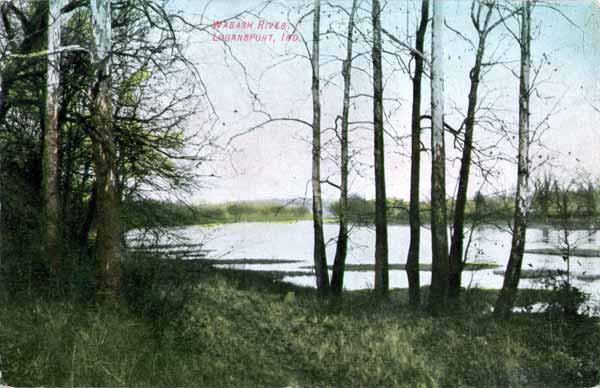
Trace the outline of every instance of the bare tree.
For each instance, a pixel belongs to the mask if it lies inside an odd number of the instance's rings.
[[[562,185],[555,179],[552,186],[551,194],[553,197],[557,213],[559,226],[559,246],[563,259],[567,263],[566,278],[566,283],[570,285],[570,259],[575,243],[571,241],[570,234],[572,227],[571,223],[573,222],[575,205],[574,203],[574,181],[568,182],[566,184]]]
[[[406,270],[409,287],[409,300],[411,305],[415,306],[420,304],[420,284],[419,271],[420,229],[421,224],[419,199],[420,195],[420,181],[421,123],[421,101],[422,81],[424,70],[424,58],[419,54],[414,51],[411,52],[415,62],[414,74],[412,79],[413,89],[413,96],[411,118],[411,171],[409,217],[410,231],[410,240],[406,265]],[[429,16],[429,0],[422,0],[420,23],[416,33],[416,51],[423,54],[425,39]]]
[[[387,294],[389,287],[387,220],[386,188],[385,183],[384,140],[382,63],[381,54],[382,50],[381,37],[381,8],[379,0],[372,0],[372,9],[373,38],[372,53],[374,94],[373,98],[374,108],[374,159],[375,181],[375,224],[376,232],[375,255],[375,290],[383,295]]]
[[[492,16],[495,6],[493,2],[478,0],[473,0],[471,7],[471,21],[476,31],[478,40],[475,55],[475,62],[469,73],[470,87],[468,98],[467,113],[463,123],[464,129],[464,138],[457,192],[454,206],[452,236],[449,257],[449,296],[454,298],[459,295],[463,265],[465,214],[472,158],[475,127],[477,123],[476,116],[478,101],[478,94],[482,71],[487,39],[489,35],[504,19],[501,14],[499,20],[492,22]]]
[[[548,225],[550,208],[552,203],[552,176],[547,171],[541,178],[537,178],[534,183],[534,191],[532,207],[535,212],[539,215],[541,221],[545,226],[542,228],[543,242],[549,242],[549,229]]]
[[[321,176],[320,172],[321,158],[321,113],[319,67],[320,21],[320,0],[315,0],[314,5],[313,28],[313,48],[311,56],[312,74],[312,87],[313,115],[312,130],[313,134],[312,149],[312,197],[314,240],[314,250],[313,254],[316,276],[317,289],[322,294],[327,294],[329,290],[329,280],[323,226],[323,215],[321,189]]]
[[[519,120],[518,142],[517,181],[513,230],[510,255],[501,291],[496,302],[494,314],[498,317],[505,317],[509,315],[513,307],[520,278],[524,251],[528,212],[531,200],[529,191],[529,146],[530,142],[529,125],[530,76],[531,58],[530,52],[531,34],[531,15],[532,5],[529,0],[523,0],[521,6],[521,21],[519,42],[520,50]]]
[[[439,1],[433,1],[431,80],[431,114],[432,118],[431,141],[432,159],[431,182],[431,227],[432,249],[432,277],[430,289],[430,307],[435,312],[443,309],[448,294],[448,249],[446,195],[445,176],[445,159],[444,126],[443,118],[444,114],[444,96],[443,63],[444,56],[442,39],[443,23],[443,16],[441,12],[441,5]]]
[[[93,158],[96,175],[96,220],[97,224],[96,253],[98,264],[98,296],[102,299],[115,300],[120,286],[121,232],[118,208],[118,198],[116,176],[116,151],[113,134],[113,111],[111,97],[111,50],[112,36],[110,0],[90,0],[92,23],[92,28],[95,41],[95,49],[93,53],[93,58],[96,74],[96,80],[92,92],[92,127],[91,136],[93,143]]]
[[[353,0],[348,23],[347,34],[346,58],[343,62],[342,69],[342,73],[344,81],[343,102],[343,109],[341,119],[341,130],[340,141],[341,149],[340,180],[339,223],[339,230],[331,280],[331,286],[333,294],[340,294],[343,288],[344,269],[347,254],[348,240],[348,222],[347,218],[348,200],[348,178],[349,170],[348,137],[350,98],[351,76],[353,53],[353,40],[354,22],[358,0]]]

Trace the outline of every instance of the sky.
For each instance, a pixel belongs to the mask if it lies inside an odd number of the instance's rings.
[[[173,0],[172,5],[197,25],[225,19],[252,23],[252,27],[220,28],[216,35],[195,31],[188,35],[187,54],[198,66],[217,116],[215,128],[223,144],[229,143],[229,152],[204,168],[218,176],[192,195],[193,202],[212,202],[309,197],[311,166],[310,127],[300,122],[274,122],[249,131],[268,117],[297,119],[308,122],[312,121],[311,70],[306,47],[311,47],[312,15],[304,18],[288,42],[281,35],[289,36],[300,17],[310,11],[310,2],[293,0],[272,2],[265,9],[263,0]],[[532,160],[545,163],[533,172],[538,175],[550,169],[564,180],[581,173],[600,178],[600,137],[599,114],[592,106],[600,107],[600,88],[597,72],[600,67],[600,2],[596,0],[548,1],[533,8],[532,66],[539,71],[531,103],[531,128],[545,129],[540,142],[532,148]],[[471,195],[478,189],[488,193],[509,191],[514,187],[516,146],[512,137],[517,128],[518,106],[518,46],[509,31],[518,31],[517,20],[507,20],[490,33],[484,61],[498,63],[487,68],[480,91],[480,118],[483,124],[476,128],[476,141],[484,151],[483,167],[490,172],[483,180],[483,173],[476,168],[471,183]],[[386,113],[386,179],[388,196],[407,199],[409,194],[411,81],[405,69],[410,57],[384,36],[384,109]],[[365,0],[359,8],[352,78],[352,110],[351,151],[354,155],[350,192],[369,198],[374,197],[372,161],[372,85],[370,65],[370,2]],[[470,0],[433,0],[440,2],[447,26],[444,30],[445,121],[458,128],[466,109],[469,71],[474,61],[474,52],[469,41],[477,40],[470,20]],[[322,3],[321,71],[322,127],[331,129],[342,108],[341,60],[345,55],[346,13]],[[412,46],[421,3],[411,0],[387,0],[382,15],[382,27]],[[339,154],[339,146],[331,130],[325,130],[322,140],[326,143],[322,174],[334,183],[339,181],[338,168],[334,161]],[[448,158],[447,191],[452,196],[456,186],[459,150],[455,149],[453,138],[446,137]],[[226,44],[219,40],[219,33],[266,35],[265,41],[231,41]],[[422,199],[429,198],[429,156],[422,152]],[[429,80],[424,79],[423,114],[429,111]],[[287,23],[286,29],[258,29],[261,21],[265,23]],[[324,185],[324,198],[333,200],[340,195],[334,187]],[[347,11],[352,1],[330,1]],[[430,141],[427,128],[421,137],[425,146]],[[198,117],[195,125],[201,125],[207,117]],[[500,14],[494,13],[491,20],[497,20]]]

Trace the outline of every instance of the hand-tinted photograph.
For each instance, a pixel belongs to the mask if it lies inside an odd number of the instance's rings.
[[[0,387],[445,387],[600,387],[600,0],[0,0]]]

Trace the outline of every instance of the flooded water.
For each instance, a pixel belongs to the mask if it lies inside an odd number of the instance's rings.
[[[231,267],[252,270],[301,271],[310,272],[306,267],[313,265],[312,221],[300,221],[293,223],[243,223],[227,224],[216,227],[195,226],[177,229],[175,234],[188,239],[190,243],[203,243],[205,248],[211,251],[208,257],[218,259],[247,259],[298,260],[298,263],[284,264],[257,264],[231,265]],[[502,230],[496,227],[480,227],[474,231],[467,255],[469,263],[490,262],[499,264],[500,268],[464,272],[462,282],[464,287],[501,288],[503,276],[494,272],[505,268],[508,260],[511,236],[507,227]],[[593,301],[600,301],[600,280],[580,280],[578,276],[600,275],[600,257],[582,257],[572,256],[570,262],[572,284],[590,294]],[[375,234],[373,229],[368,227],[357,227],[351,230],[347,264],[372,264],[374,260],[374,248]],[[388,230],[389,240],[389,263],[405,264],[409,242],[409,227],[405,225],[391,225]],[[561,248],[563,237],[560,232],[546,227],[528,228],[526,249]],[[567,263],[561,256],[525,253],[523,270],[550,269],[567,270]],[[570,248],[600,250],[600,231],[573,230],[569,232]],[[345,289],[357,289],[372,288],[374,273],[370,272],[346,272],[344,282]],[[325,224],[324,229],[327,246],[328,263],[332,263],[335,251],[335,240],[338,230],[337,224]],[[431,263],[431,248],[430,231],[426,228],[421,229],[421,263]],[[390,288],[403,288],[408,286],[406,275],[403,270],[391,270],[390,275]],[[313,275],[287,277],[283,280],[299,285],[314,286],[315,280]],[[539,280],[521,279],[520,288],[543,286]],[[421,285],[430,284],[431,272],[421,271]]]

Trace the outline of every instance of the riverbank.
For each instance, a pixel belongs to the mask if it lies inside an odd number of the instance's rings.
[[[133,229],[141,227],[171,227],[201,225],[208,226],[244,222],[293,222],[312,219],[309,209],[300,202],[292,201],[290,203],[266,201],[230,202],[215,204],[189,205],[180,203],[150,201],[130,202],[124,205],[128,229]]]
[[[283,283],[265,274],[200,266],[191,271],[175,260],[129,262],[126,272],[122,303],[116,310],[79,302],[76,296],[52,303],[38,297],[4,298],[0,308],[0,369],[7,384],[13,386],[213,386],[228,387],[251,386],[374,386],[407,387],[514,386],[583,387],[598,384],[600,332],[597,320],[586,318],[567,320],[544,314],[519,314],[507,322],[496,322],[486,313],[495,297],[496,291],[471,290],[464,295],[467,309],[447,317],[434,319],[424,312],[408,309],[406,290],[393,290],[388,300],[376,299],[370,291],[349,292],[339,299],[321,300],[313,290]],[[544,298],[543,291],[521,292],[519,304],[531,304]]]

